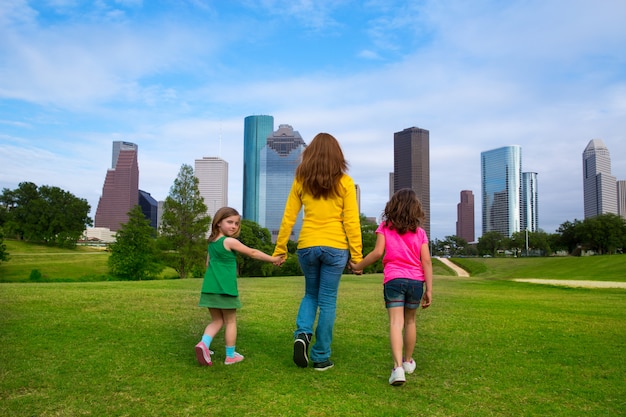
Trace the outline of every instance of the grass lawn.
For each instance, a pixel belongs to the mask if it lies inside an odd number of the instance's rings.
[[[0,283],[13,282],[27,282],[32,281],[31,276],[35,270],[41,274],[36,282],[77,282],[108,281],[117,280],[110,276],[107,263],[110,253],[94,247],[78,246],[74,249],[67,249],[12,240],[4,240],[10,257],[9,262],[0,262]],[[453,276],[454,272],[435,259],[433,263],[433,270],[435,274]],[[178,273],[168,266],[160,275],[160,278],[167,279],[178,278]]]
[[[40,278],[36,281],[45,282],[80,281],[84,282],[113,280],[110,276],[107,263],[110,253],[98,248],[86,246],[78,246],[74,249],[68,249],[4,239],[10,257],[9,261],[0,263],[0,283],[7,282],[28,282],[34,270],[40,272]],[[177,273],[172,268],[167,268],[161,273],[161,278],[170,278],[177,277]]]
[[[492,278],[435,276],[433,306],[418,313],[417,370],[402,387],[390,387],[387,382],[392,364],[388,340],[388,322],[382,300],[380,275],[349,276],[341,282],[332,358],[337,365],[325,372],[297,368],[291,361],[293,324],[303,289],[302,277],[239,279],[243,308],[239,311],[237,350],[247,358],[240,364],[224,366],[223,333],[218,334],[211,348],[216,351],[212,368],[198,366],[193,349],[208,321],[208,311],[197,307],[201,279],[126,282],[26,283],[0,285],[0,416],[367,416],[620,416],[626,411],[626,290],[547,287]]]
[[[486,278],[529,278],[552,279],[581,280],[610,281],[626,282],[626,255],[603,255],[601,256],[575,257],[538,257],[506,258],[451,258],[450,260],[469,271],[471,275]]]

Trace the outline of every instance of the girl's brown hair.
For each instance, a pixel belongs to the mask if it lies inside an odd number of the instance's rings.
[[[400,234],[404,234],[408,231],[414,232],[420,227],[424,220],[424,212],[421,203],[413,189],[405,188],[398,191],[394,194],[386,205],[383,213],[382,218],[390,229],[395,230]]]
[[[213,221],[212,219],[211,233],[208,239],[210,243],[216,239],[220,232],[219,227],[219,223],[226,218],[233,216],[241,216],[236,209],[229,207],[223,207],[218,209],[214,216]],[[235,238],[239,236],[240,228],[239,228],[234,235],[230,236]]]
[[[324,198],[324,199],[340,195],[339,185],[341,177],[346,173],[348,166],[338,141],[331,135],[327,133],[318,133],[302,153],[302,160],[296,170],[296,178],[302,183],[304,191],[317,199]]]

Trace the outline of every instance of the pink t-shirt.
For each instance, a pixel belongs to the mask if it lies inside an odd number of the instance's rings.
[[[384,283],[396,278],[404,278],[423,281],[425,280],[421,260],[421,248],[423,244],[428,244],[428,238],[425,232],[422,228],[418,228],[415,232],[408,231],[402,235],[398,234],[396,230],[392,230],[387,227],[385,221],[377,227],[376,233],[380,233],[384,235],[385,239],[385,253],[383,258],[384,274]]]

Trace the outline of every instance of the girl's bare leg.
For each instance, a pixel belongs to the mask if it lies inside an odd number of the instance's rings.
[[[403,337],[404,345],[404,360],[409,361],[412,357],[414,350],[416,342],[416,313],[417,309],[404,309],[404,339]]]
[[[392,307],[387,309],[390,322],[390,334],[389,332],[391,349],[394,362],[394,368],[402,366],[403,340],[404,314],[404,307]]]
[[[212,339],[217,334],[224,324],[224,320],[223,311],[228,311],[215,308],[209,308],[211,316],[211,321],[205,329],[204,334],[209,335]]]
[[[236,314],[236,309],[222,309],[223,318],[225,326],[225,346],[235,346],[236,344],[237,333]]]

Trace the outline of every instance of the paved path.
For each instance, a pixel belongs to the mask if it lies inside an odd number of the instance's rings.
[[[438,260],[442,262],[445,265],[449,267],[460,277],[468,277],[470,276],[468,272],[452,262],[449,259],[445,258],[438,258]]]
[[[540,284],[566,286],[570,287],[595,288],[621,288],[626,289],[626,282],[599,281],[577,280],[561,280],[539,279],[514,279],[514,281],[520,282],[524,282]]]

